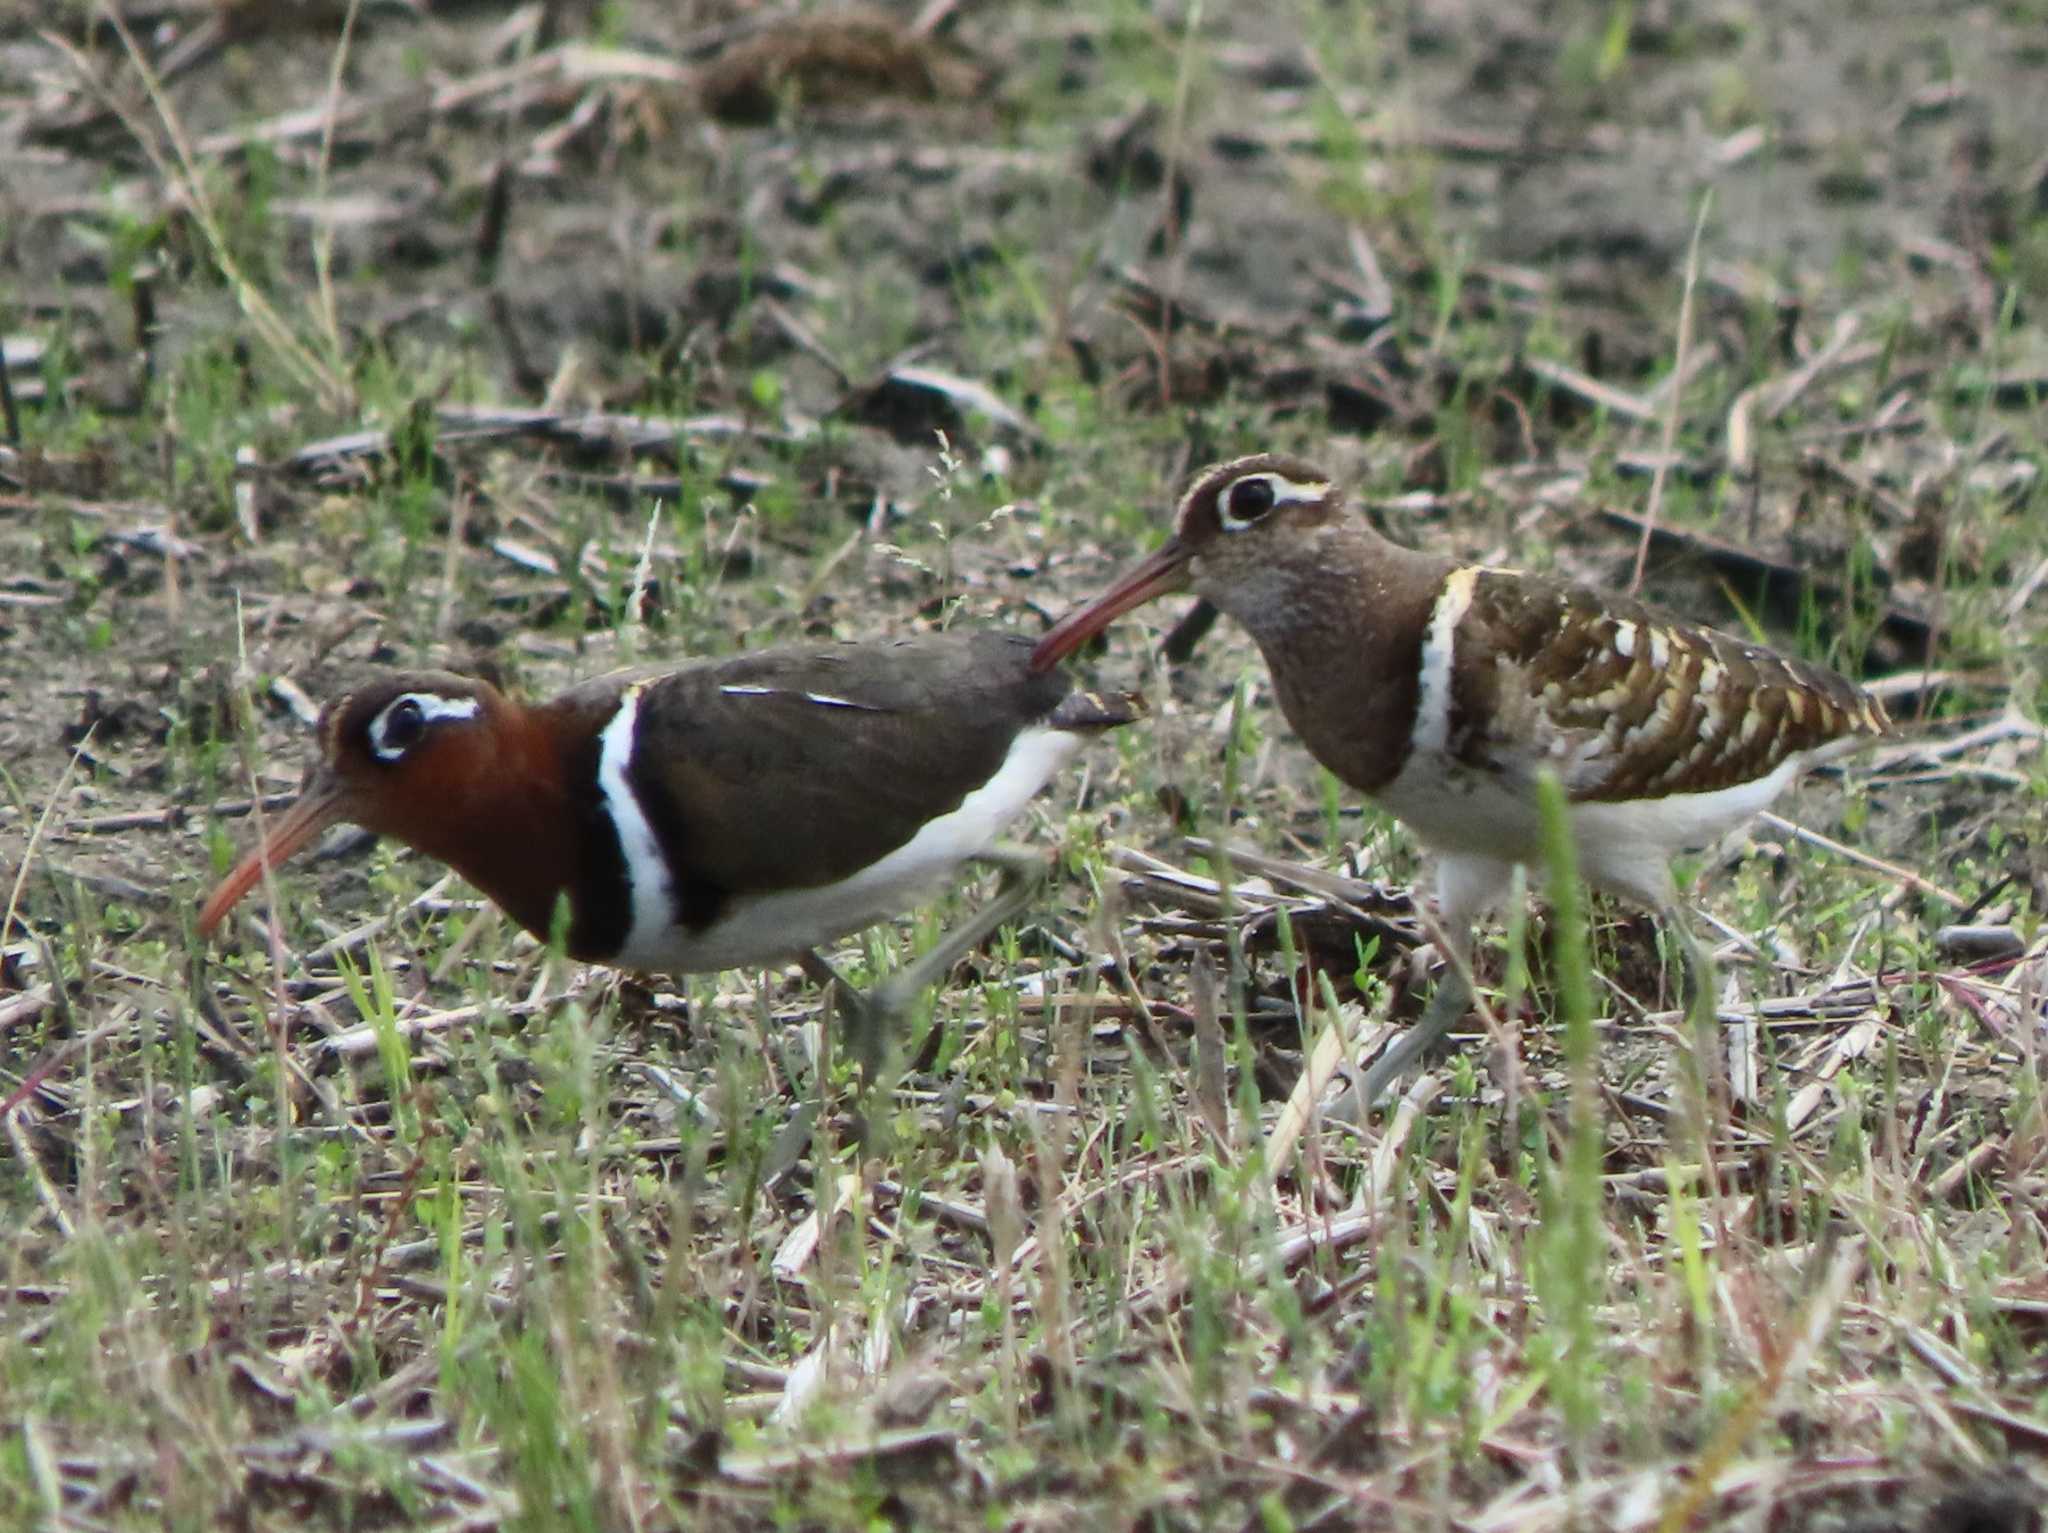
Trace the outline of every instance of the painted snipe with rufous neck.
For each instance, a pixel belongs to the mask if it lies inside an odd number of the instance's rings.
[[[255,883],[334,822],[352,822],[446,862],[538,937],[559,931],[571,957],[633,970],[703,972],[797,960],[822,984],[839,980],[816,948],[924,902],[971,863],[1000,869],[998,893],[969,921],[867,998],[839,984],[854,1054],[873,1072],[886,1047],[885,1021],[1026,905],[1046,859],[999,841],[1004,829],[1087,738],[1138,716],[1136,699],[1083,692],[1031,662],[1030,640],[988,631],[957,631],[896,640],[793,647],[601,676],[536,706],[520,703],[485,681],[436,671],[389,675],[360,687],[324,710],[315,761],[300,799],[210,894],[198,923],[208,936]]]
[[[1066,615],[1038,643],[1033,664],[1049,668],[1129,610],[1169,592],[1195,591],[1248,630],[1263,654],[1284,716],[1323,766],[1401,821],[1435,855],[1440,924],[1458,953],[1422,1020],[1368,1072],[1357,1093],[1363,1107],[1456,1021],[1470,997],[1463,978],[1474,926],[1511,887],[1514,867],[1543,865],[1538,775],[1549,769],[1561,784],[1580,869],[1588,882],[1656,911],[1687,949],[1696,996],[1708,969],[1680,913],[1669,861],[1676,852],[1710,844],[1759,812],[1806,769],[1885,734],[1889,719],[1877,698],[1832,671],[1584,586],[1411,550],[1380,536],[1324,471],[1294,458],[1261,453],[1203,470],[1179,502],[1170,537],[1096,599]]]

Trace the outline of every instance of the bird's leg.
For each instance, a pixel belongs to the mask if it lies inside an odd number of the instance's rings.
[[[1677,947],[1681,1009],[1696,1029],[1707,1029],[1719,1012],[1715,968],[1710,949],[1698,936],[1674,890],[1667,890],[1665,898],[1650,900],[1647,891],[1639,897],[1655,913],[1658,929],[1669,936]]]
[[[1372,1065],[1354,1089],[1353,1105],[1361,1121],[1389,1086],[1456,1025],[1473,999],[1471,968],[1474,934],[1481,916],[1513,882],[1513,866],[1490,858],[1463,855],[1440,857],[1437,868],[1437,921],[1424,923],[1446,960],[1446,967],[1421,1018]]]
[[[935,945],[892,976],[873,993],[869,1001],[887,1016],[906,1012],[918,997],[941,981],[957,963],[1024,910],[1046,878],[1049,865],[1046,857],[1022,848],[998,845],[971,860],[1000,871],[997,888],[980,910],[944,935]]]
[[[1696,1137],[1697,1155],[1706,1168],[1707,1186],[1717,1186],[1713,1169],[1730,1108],[1728,1068],[1724,1042],[1718,1026],[1720,997],[1712,954],[1675,903],[1663,909],[1659,925],[1675,939],[1683,971],[1683,1024],[1681,1031],[1687,1045],[1682,1053],[1682,1120],[1687,1133]]]
[[[811,950],[799,955],[799,964],[814,982],[832,990],[841,1020],[846,1048],[870,1084],[877,1080],[887,1060],[893,1023],[965,955],[1014,918],[1027,906],[1047,872],[1046,858],[1021,848],[996,846],[972,859],[1000,869],[1001,877],[994,895],[972,917],[942,936],[934,946],[867,994],[860,993],[824,958]]]
[[[1708,1033],[1718,1015],[1718,993],[1716,969],[1710,949],[1693,930],[1682,911],[1669,911],[1663,923],[1666,930],[1674,934],[1679,947],[1685,1013],[1697,1032]]]
[[[881,1022],[873,1013],[868,1000],[825,957],[810,948],[798,952],[797,962],[809,979],[832,998],[836,1022],[843,1030],[849,1052],[860,1058],[871,1036],[881,1035]],[[810,1097],[801,1103],[772,1145],[768,1163],[777,1179],[788,1172],[812,1145],[815,1127],[825,1119],[832,1089],[830,1077],[832,1046],[830,1027],[823,1028]],[[866,1124],[856,1110],[855,1138],[865,1139]],[[872,1070],[865,1079],[873,1081]]]
[[[886,1018],[877,1012],[871,999],[860,991],[816,950],[806,949],[798,954],[798,963],[808,978],[831,995],[848,1052],[873,1078],[872,1060],[878,1062],[886,1039]]]
[[[1467,965],[1450,958],[1422,1017],[1380,1055],[1355,1088],[1355,1105],[1360,1118],[1371,1110],[1388,1086],[1449,1032],[1463,1015],[1474,993],[1467,977]]]

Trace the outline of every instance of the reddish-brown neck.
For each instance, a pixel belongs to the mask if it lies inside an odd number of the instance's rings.
[[[389,794],[381,794],[350,816],[370,830],[397,838],[454,868],[533,934],[548,936],[558,896],[572,888],[579,866],[579,839],[584,833],[568,778],[568,755],[546,712],[493,696],[486,725],[419,762]]]

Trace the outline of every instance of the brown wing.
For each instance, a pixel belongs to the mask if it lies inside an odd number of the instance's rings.
[[[845,877],[908,842],[925,822],[951,811],[994,774],[1022,729],[1049,720],[1070,692],[1064,676],[1031,672],[1029,639],[986,632],[965,632],[898,640],[770,650],[689,668],[648,685],[641,695],[637,739],[654,744],[637,752],[631,782],[658,831],[689,859],[696,879],[723,894],[820,885]]]
[[[1881,703],[1833,671],[1792,659],[1724,633],[1688,624],[1635,602],[1596,594],[1582,587],[1482,569],[1455,641],[1449,745],[1455,756],[1500,770],[1533,772],[1540,762],[1554,766],[1574,801],[1615,800],[1717,790],[1765,776],[1786,758],[1889,728]]]

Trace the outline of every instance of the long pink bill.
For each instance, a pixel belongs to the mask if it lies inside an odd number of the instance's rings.
[[[310,784],[300,798],[269,829],[268,835],[249,851],[213,890],[199,914],[198,929],[200,936],[209,938],[232,908],[260,881],[266,870],[278,867],[346,814],[345,795],[333,781],[320,775]]]
[[[1120,616],[1154,598],[1185,588],[1190,549],[1178,536],[1170,536],[1160,548],[1125,573],[1099,597],[1065,614],[1035,646],[1030,663],[1034,671],[1045,671],[1061,661]]]

